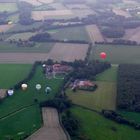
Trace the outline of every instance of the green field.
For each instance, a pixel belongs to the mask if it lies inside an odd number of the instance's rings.
[[[5,42],[1,42],[0,45],[0,52],[21,52],[34,53],[38,52],[39,53],[47,53],[51,50],[54,45],[54,43],[35,43],[37,44],[33,47],[19,47],[14,44],[7,43]]]
[[[54,32],[49,32],[51,33],[53,38],[62,40],[66,39],[71,40],[82,40],[89,41],[90,40],[88,35],[85,29],[85,27],[81,26],[77,27],[71,27],[62,29],[54,30]]]
[[[82,91],[78,90],[79,91],[73,92],[70,88],[67,92],[68,97],[73,101],[73,103],[87,107],[95,110],[100,111],[103,109],[112,109],[112,110],[116,109],[116,85],[115,83],[107,82],[96,82],[96,83],[98,86],[97,90],[93,92]]]
[[[31,65],[25,64],[26,65],[20,64],[0,64],[0,87],[3,88],[9,88],[15,84],[20,80],[21,80],[28,74],[30,69],[31,69]]]
[[[140,113],[134,112],[120,111],[119,112],[120,114],[126,118],[130,120],[134,120],[135,122],[140,123]]]
[[[10,12],[14,12],[18,10],[17,7],[16,3],[0,3],[0,12],[4,12],[5,11]]]
[[[82,108],[74,107],[75,108],[71,109],[74,114],[79,120],[81,124],[80,127],[80,131],[82,135],[86,135],[90,140],[138,140],[140,136],[140,132],[135,130],[134,129],[130,127],[125,125],[121,125],[114,122],[105,118],[98,114],[94,112],[83,109]]]
[[[92,50],[90,58],[93,59],[100,59],[100,53],[102,52],[106,52],[107,56],[106,61],[107,61],[113,64],[129,63],[135,63],[140,64],[140,47],[138,46],[131,46],[115,45],[95,45],[97,46],[92,48],[94,49]]]
[[[40,67],[39,66],[33,78],[30,82],[26,83],[28,84],[28,89],[25,91],[20,90],[16,91],[14,95],[11,97],[5,99],[0,105],[0,124],[3,124],[1,125],[0,126],[0,139],[4,139],[5,135],[9,134],[15,137],[16,139],[18,131],[24,131],[27,133],[26,134],[34,132],[35,130],[41,126],[40,112],[39,108],[37,104],[35,104],[34,99],[38,99],[38,102],[43,101],[48,99],[52,99],[57,92],[63,80],[57,79],[49,79],[51,80],[46,79],[44,74],[42,72],[42,68]],[[52,88],[52,90],[50,94],[46,95],[45,92],[45,87],[48,86]],[[35,88],[35,85],[38,84],[38,83],[42,85],[42,89],[38,92]],[[11,75],[14,75],[14,72],[16,77],[17,72],[15,71],[14,70]],[[28,107],[26,106],[31,106],[29,105],[33,105],[32,107]],[[21,124],[21,126],[15,126],[19,124]],[[36,127],[32,127],[34,123]],[[13,120],[15,122],[9,122]],[[5,68],[5,74],[6,72],[7,68],[6,70]],[[20,74],[22,75],[21,72],[20,70]],[[30,119],[25,119],[25,118],[29,118]]]
[[[28,134],[29,135],[33,132],[40,128],[42,123],[40,111],[39,107],[36,105],[29,107],[20,111],[13,115],[3,119],[0,119],[0,135],[1,133],[0,138],[1,140],[5,140],[7,136],[8,137],[9,136],[10,138],[14,138],[14,140],[19,140],[19,138]]]
[[[94,92],[90,92],[78,90],[77,92],[74,92],[70,89],[67,90],[67,94],[70,99],[76,104],[80,105],[93,109],[100,111],[103,109],[110,109],[115,110],[116,108],[116,89],[117,71],[117,67],[113,66],[111,68],[107,70],[100,74],[99,74],[94,78],[96,79],[95,83],[96,83],[98,87]]]
[[[117,81],[117,73],[118,67],[116,66],[112,66],[111,68],[100,74],[99,74],[95,77],[96,81],[102,81],[115,82]]]

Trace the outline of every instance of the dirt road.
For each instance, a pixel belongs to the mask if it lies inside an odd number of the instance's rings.
[[[43,108],[42,111],[44,126],[28,138],[25,140],[67,140],[67,138],[59,122],[59,119],[57,110],[53,108]]]

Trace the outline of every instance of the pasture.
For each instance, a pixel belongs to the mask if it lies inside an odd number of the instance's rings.
[[[75,60],[84,60],[86,56],[88,49],[89,45],[88,47],[88,44],[80,44],[64,43],[56,43],[52,49],[49,53],[47,59],[52,59],[56,61],[66,61],[71,62]]]
[[[71,99],[73,103],[87,107],[91,109],[98,110],[96,111],[101,111],[103,109],[115,110],[116,108],[116,85],[115,83],[107,82],[102,82],[96,81],[95,83],[97,84],[98,88],[93,92],[91,92],[79,90],[75,92],[74,92],[70,89],[68,89],[66,93],[69,98],[70,99]]]
[[[105,71],[97,75],[96,75],[95,79],[96,81],[100,81],[113,82],[117,82],[117,75],[118,67],[116,66],[112,66],[112,67]]]
[[[66,39],[67,40],[81,40],[90,41],[90,39],[88,35],[84,26],[81,26],[77,27],[72,27],[61,29],[54,30],[54,32],[50,32],[52,31],[48,32],[51,33],[51,34],[54,39],[58,39],[62,40]]]
[[[102,52],[106,52],[107,56],[106,61],[107,61],[113,64],[120,64],[125,63],[134,64],[132,63],[136,64],[140,64],[140,47],[138,46],[132,46],[116,45],[95,45],[92,49],[90,57],[90,59],[97,59],[101,60],[100,57],[100,53]]]
[[[91,41],[93,42],[91,43],[98,42],[104,42],[105,41],[102,34],[101,33],[98,27],[96,26],[98,25],[88,25],[87,24],[86,29]]]
[[[26,134],[30,134],[32,133],[39,128],[42,124],[41,117],[41,113],[39,109],[39,107],[37,103],[35,103],[34,99],[37,99],[39,103],[40,102],[48,99],[52,99],[57,92],[62,83],[63,80],[57,79],[53,79],[47,80],[42,72],[42,68],[40,67],[38,67],[36,72],[32,80],[27,83],[28,85],[28,89],[25,91],[19,90],[14,92],[16,93],[11,97],[5,99],[0,105],[0,113],[1,111],[0,118],[0,123],[3,125],[0,125],[0,130],[1,136],[0,134],[0,139],[3,139],[7,136],[5,135],[9,135],[14,139],[19,139],[21,135],[17,135],[21,132],[24,132],[24,137]],[[45,87],[48,86],[52,88],[52,90],[50,94],[46,95],[45,92]],[[38,91],[35,89],[35,85],[38,84],[38,83],[42,85],[42,87],[40,91]],[[21,71],[19,71],[21,75]],[[17,71],[14,72],[17,73]],[[16,73],[15,76],[16,78]]]
[[[125,125],[121,125],[114,122],[105,118],[102,116],[92,111],[91,111],[76,107],[75,107],[71,109],[72,113],[77,117],[81,124],[80,127],[80,133],[84,136],[92,140],[134,140],[139,138],[140,136],[140,132],[132,128]]]
[[[42,5],[41,1],[40,3],[39,0],[18,0],[20,1],[24,1],[28,3],[29,3],[34,6],[38,6]]]
[[[17,7],[16,3],[0,3],[0,12],[4,12],[5,11],[10,12],[14,12],[18,10]]]

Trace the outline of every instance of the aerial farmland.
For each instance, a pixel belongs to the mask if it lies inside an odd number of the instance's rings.
[[[0,140],[138,140],[140,137],[140,90],[139,88],[140,78],[140,1],[138,0],[46,0],[0,0],[0,93]]]

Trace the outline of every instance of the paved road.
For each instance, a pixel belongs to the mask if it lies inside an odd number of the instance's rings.
[[[28,138],[25,140],[67,140],[67,138],[63,130],[60,125],[59,120],[58,113],[56,109],[52,108],[43,108],[42,111],[44,126],[41,128],[36,132]]]

